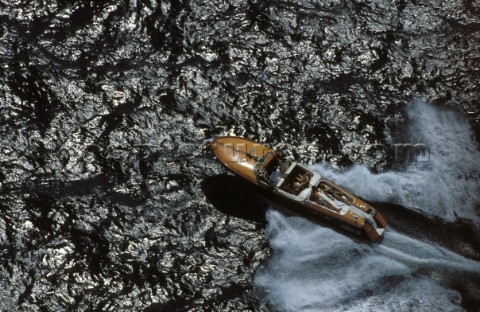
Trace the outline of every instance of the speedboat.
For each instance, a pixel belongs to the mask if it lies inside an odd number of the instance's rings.
[[[264,144],[259,143],[240,137],[227,136],[214,138],[209,144],[216,159],[225,167],[239,177],[249,182],[263,198],[292,214],[299,215],[347,234],[371,242],[376,241],[383,236],[387,222],[381,214],[369,204],[304,165],[298,163],[281,151],[277,151]]]

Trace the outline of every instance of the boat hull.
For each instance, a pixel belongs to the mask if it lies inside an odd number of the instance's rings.
[[[247,139],[236,137],[219,137],[210,142],[210,148],[214,155],[221,164],[238,176],[256,185],[259,185],[257,178],[254,173],[254,168],[258,159],[265,155],[265,154],[274,151],[271,148],[253,141]]]
[[[369,235],[363,227],[353,225],[340,220],[319,211],[310,209],[310,208],[302,204],[274,194],[262,189],[257,189],[257,193],[263,198],[274,205],[275,207],[293,215],[298,215],[319,224],[336,230],[348,235],[364,241],[376,241],[382,237],[379,235]]]
[[[366,203],[330,181],[322,179],[315,182],[317,186],[322,183],[326,183],[348,197],[350,201],[348,206],[350,208],[339,213],[314,203],[307,197],[299,198],[265,182],[258,173],[259,167],[257,162],[261,162],[263,156],[270,157],[266,154],[275,154],[274,150],[266,146],[247,139],[235,137],[219,137],[210,142],[211,150],[220,163],[237,176],[248,183],[256,193],[277,207],[291,214],[298,215],[320,224],[337,230],[350,236],[369,242],[376,241],[383,237],[383,232],[387,223],[383,216]],[[361,214],[357,215],[351,211],[356,211]],[[371,223],[375,223],[375,229]],[[367,218],[372,222],[367,222]]]
[[[303,204],[294,201],[276,194],[268,190],[258,187],[247,181],[241,176],[234,174],[238,179],[242,180],[246,187],[250,188],[256,194],[271,204],[275,209],[280,210],[289,214],[292,215],[300,216],[320,225],[328,227],[343,234],[365,242],[381,242],[383,238],[382,235],[367,233],[363,227],[354,225],[335,218],[330,215],[311,209]]]

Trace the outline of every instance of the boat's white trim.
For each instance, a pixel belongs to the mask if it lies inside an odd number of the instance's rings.
[[[305,200],[309,196],[311,192],[311,189],[312,188],[308,187],[304,189],[296,196],[301,201]]]
[[[293,195],[280,189],[277,189],[282,196],[287,197],[298,202],[302,202],[310,195],[311,189],[309,188],[305,188],[307,189],[302,190],[298,196]]]
[[[321,179],[321,175],[315,172],[311,172],[313,173],[313,176],[310,181],[310,185],[313,186],[317,185],[318,183]]]
[[[284,174],[286,175],[284,176],[286,176],[291,173],[291,172],[293,169],[294,168],[298,165],[296,162],[292,162],[288,169],[286,170]]]

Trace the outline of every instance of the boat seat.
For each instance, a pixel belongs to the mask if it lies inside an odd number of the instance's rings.
[[[302,201],[306,200],[311,192],[311,188],[309,187],[308,187],[303,190],[296,196],[292,194],[281,189],[279,191],[287,197],[288,197],[298,202],[302,202]]]
[[[311,192],[311,188],[309,187],[304,188],[296,197],[297,197],[297,200],[302,201],[306,199],[310,194]]]

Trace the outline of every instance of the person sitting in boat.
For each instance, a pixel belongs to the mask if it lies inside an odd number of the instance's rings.
[[[293,182],[285,187],[284,189],[288,192],[296,196],[304,189],[309,185],[310,180],[313,176],[314,175],[310,172],[303,173],[305,174],[300,173],[296,176]]]
[[[281,177],[281,172],[279,168],[279,165],[276,165],[273,170],[271,174],[270,173],[269,181],[271,185],[276,185]]]
[[[285,152],[281,151],[275,151],[274,153],[276,158],[279,160],[279,168],[282,173],[286,172],[291,164],[292,160],[293,162],[293,157],[289,155],[287,156]]]
[[[310,196],[310,200],[318,203],[323,199],[318,191],[318,187],[316,186],[312,186],[312,192]]]
[[[300,173],[295,177],[294,185],[297,185],[297,187],[304,188],[307,186],[310,180],[313,175],[311,172],[305,172],[304,174]]]

